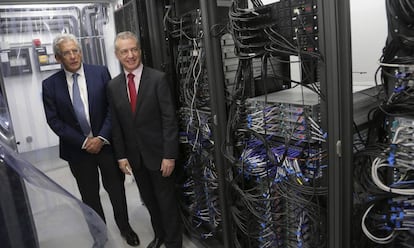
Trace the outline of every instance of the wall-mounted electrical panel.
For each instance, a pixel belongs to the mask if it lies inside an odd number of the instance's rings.
[[[8,49],[0,50],[0,59],[2,68],[2,72],[4,77],[17,76],[23,74],[27,74],[32,72],[30,57],[29,48],[10,48]]]
[[[44,71],[55,70],[61,69],[61,65],[56,60],[54,55],[53,48],[51,44],[40,44],[40,40],[39,42],[34,42],[33,48],[34,50],[34,57],[37,65],[40,72]]]

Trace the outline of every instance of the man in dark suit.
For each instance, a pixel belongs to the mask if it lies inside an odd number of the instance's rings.
[[[167,248],[182,248],[182,233],[177,201],[175,191],[175,160],[178,156],[178,125],[172,92],[164,73],[143,65],[141,61],[141,51],[139,42],[136,36],[130,32],[122,32],[117,35],[115,41],[115,53],[123,68],[122,73],[108,83],[107,89],[113,123],[113,141],[115,152],[119,167],[124,173],[129,174],[131,170],[137,183],[142,199],[150,214],[151,221],[155,236],[154,240],[149,244],[148,248],[160,247],[163,242]]]
[[[125,175],[119,171],[111,146],[111,126],[108,103],[106,95],[106,86],[111,78],[108,69],[102,66],[83,64],[81,49],[75,36],[68,34],[63,34],[56,37],[53,42],[53,46],[56,59],[64,68],[43,81],[42,87],[43,102],[47,121],[50,127],[59,136],[60,157],[69,163],[70,169],[76,180],[83,202],[96,211],[105,222],[105,218],[100,199],[99,190],[100,186],[99,175],[100,170],[103,185],[109,195],[113,210],[116,223],[122,235],[130,246],[138,246],[140,242],[138,237],[129,224],[124,184]]]

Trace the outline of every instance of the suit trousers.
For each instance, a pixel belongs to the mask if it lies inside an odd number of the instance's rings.
[[[160,171],[152,171],[143,166],[139,168],[133,168],[133,172],[142,199],[150,214],[151,222],[155,236],[164,240],[165,248],[182,248],[182,226],[178,208],[178,201],[176,193],[175,176],[174,172],[170,177],[163,177]]]
[[[101,152],[97,154],[87,154],[79,161],[74,162],[70,161],[69,162],[70,169],[76,180],[83,202],[89,206],[105,221],[104,212],[102,206],[99,191],[100,191],[99,170],[101,175],[103,187],[108,193],[112,205],[115,221],[121,233],[126,231],[130,228],[127,209],[124,184],[125,176],[119,169],[116,161],[112,152]],[[104,146],[103,149],[109,149]]]

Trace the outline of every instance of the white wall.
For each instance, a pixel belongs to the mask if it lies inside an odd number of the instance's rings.
[[[20,144],[17,146],[19,153],[56,145],[58,141],[56,136],[51,131],[47,125],[43,108],[41,94],[41,87],[42,75],[36,71],[36,68],[31,68],[35,73],[9,77],[4,78],[4,86],[7,98],[14,131],[16,140]],[[31,59],[33,65],[33,56]]]
[[[352,53],[353,80],[354,84],[374,84],[374,74],[378,66],[378,62],[387,37],[387,22],[385,8],[385,0],[350,0],[351,13]]]

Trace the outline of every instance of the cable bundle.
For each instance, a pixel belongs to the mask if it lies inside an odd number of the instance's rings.
[[[283,242],[280,231],[279,224],[282,218],[282,208],[281,199],[278,197],[270,177],[266,177],[258,178],[251,176],[249,181],[241,178],[235,179],[232,185],[232,193],[235,203],[232,207],[233,220],[236,226],[235,230],[237,238],[235,242],[236,247],[282,247]]]
[[[398,117],[389,122],[389,129],[390,137],[389,144],[380,144],[373,146],[368,146],[366,150],[360,152],[356,158],[361,158],[360,154],[373,159],[365,161],[368,162],[372,160],[369,174],[366,169],[361,171],[357,168],[359,172],[363,172],[359,176],[365,175],[361,179],[357,181],[361,187],[356,187],[356,192],[360,194],[361,198],[356,198],[356,211],[360,211],[363,213],[361,217],[361,229],[367,238],[376,244],[389,245],[392,247],[409,247],[414,237],[411,233],[413,229],[414,197],[414,163],[413,165],[414,145],[413,140],[414,130],[413,125],[414,119],[410,118]],[[367,207],[365,209],[357,209],[358,205]],[[377,247],[374,245],[368,247]],[[390,97],[392,100],[395,96]]]
[[[238,8],[234,1],[229,9],[230,31],[232,35],[235,42],[236,50],[236,55],[241,57],[248,58],[259,56],[264,53],[264,48],[269,41],[266,36],[264,29],[267,24],[271,18],[270,8],[253,9],[255,10]]]
[[[378,244],[387,244],[394,243],[400,247],[412,247],[414,239],[411,231],[414,227],[414,205],[413,200],[406,197],[400,197],[391,197],[371,204],[365,212],[362,218],[361,224],[363,232],[369,239]]]
[[[249,243],[250,247],[315,247],[323,240],[309,238],[317,232],[319,237],[323,232],[319,220],[325,211],[319,203],[319,197],[327,195],[327,188],[321,186],[317,179],[323,176],[322,170],[326,167],[319,164],[322,158],[316,150],[308,150],[300,147],[288,146],[275,142],[270,137],[266,139],[251,139],[246,142],[246,146],[242,153],[240,162],[236,164],[238,175],[232,188],[237,196],[237,202],[246,209],[239,207],[235,213],[240,213],[248,214],[249,220],[238,214],[234,214],[235,222],[239,230],[249,237],[248,241],[241,240]],[[261,137],[257,133],[254,137]],[[313,156],[315,161],[310,160]],[[296,211],[291,212],[294,208]]]
[[[387,14],[389,25],[389,30],[393,32],[389,32],[389,38],[400,44],[397,45],[407,48],[414,49],[414,14],[414,3],[410,0],[397,0],[399,1],[391,0],[387,0],[386,3]]]
[[[388,99],[385,99],[383,103],[379,107],[386,115],[395,117],[402,116],[414,116],[414,89],[411,84],[414,78],[414,74],[410,72],[404,72],[396,71],[393,76],[387,75],[389,79],[393,78],[394,87],[392,92],[389,95]]]
[[[197,238],[205,239],[216,238],[221,235],[220,224],[222,222],[218,198],[218,186],[217,171],[214,161],[214,144],[211,131],[212,119],[210,105],[211,100],[205,65],[205,50],[203,46],[203,31],[201,25],[201,14],[199,10],[193,10],[179,17],[172,17],[171,10],[169,7],[163,19],[172,41],[175,45],[174,55],[176,62],[176,74],[178,78],[180,127],[180,139],[184,157],[184,178],[182,182],[181,211],[182,217],[186,230]]]
[[[323,225],[325,225],[323,212],[325,210],[318,202],[314,196],[308,195],[304,195],[294,190],[289,189],[287,184],[283,184],[278,185],[282,191],[286,196],[286,201],[285,214],[286,216],[282,222],[282,226],[285,231],[285,247],[299,247],[304,248],[319,247],[323,247],[326,241],[324,235],[324,231]],[[313,197],[316,200],[312,200]]]
[[[211,158],[200,156],[191,155],[185,167],[187,175],[186,181],[182,185],[182,190],[181,211],[185,227],[190,233],[198,238],[206,239],[216,235],[220,231],[218,227],[221,221],[221,217],[218,205],[217,192],[218,186],[217,177],[214,166],[213,164],[205,164],[207,163],[211,163]]]
[[[173,9],[171,7],[167,7],[167,10],[164,16],[164,27],[166,27],[170,36],[175,39],[186,39],[190,40],[197,39],[201,34],[202,36],[203,31],[201,27],[201,14],[199,9],[194,10],[186,13],[178,17],[174,17],[170,16]]]
[[[257,133],[271,135],[279,137],[288,137],[289,140],[296,140],[298,144],[305,142],[326,142],[327,135],[313,119],[309,116],[311,111],[312,110],[307,110],[305,106],[298,106],[280,103],[279,104],[271,105],[265,107],[261,110],[256,110],[260,108],[260,104],[252,105],[249,106],[250,112],[247,116],[246,122],[246,126]]]
[[[231,30],[236,47],[236,53],[241,60],[236,75],[234,90],[230,96],[230,100],[225,154],[233,166],[233,179],[231,185],[233,202],[231,211],[234,225],[235,247],[324,247],[326,242],[324,223],[326,212],[324,205],[327,189],[323,184],[324,171],[327,167],[326,162],[326,151],[321,147],[326,140],[326,134],[319,125],[312,112],[303,105],[276,104],[267,102],[265,85],[265,101],[261,102],[246,101],[246,97],[251,95],[250,86],[253,81],[252,65],[251,58],[261,56],[262,60],[261,77],[266,79],[267,71],[266,60],[271,57],[281,63],[291,63],[276,56],[302,52],[302,49],[297,48],[284,53],[261,50],[270,47],[269,32],[278,29],[269,26],[269,21],[256,25],[256,14],[263,10],[253,10],[237,9],[234,4],[230,12]],[[304,80],[308,81],[312,80],[312,68],[304,66]],[[319,88],[316,84],[305,84],[310,88],[321,96]],[[283,76],[273,72],[274,77],[291,82]],[[244,34],[256,35],[248,38]],[[264,34],[267,40],[261,40]],[[289,212],[294,208],[298,212]],[[240,27],[245,31],[240,33]],[[247,22],[249,26],[242,26]],[[263,14],[262,18],[269,17]]]

